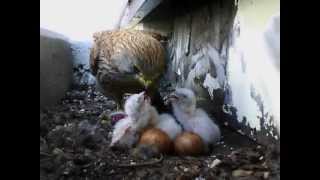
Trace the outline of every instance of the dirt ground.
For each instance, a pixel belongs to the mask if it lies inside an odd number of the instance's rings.
[[[208,156],[190,157],[164,156],[162,160],[155,164],[150,165],[127,167],[121,167],[121,165],[132,165],[139,164],[144,162],[131,158],[128,153],[111,151],[108,147],[111,137],[112,126],[107,117],[108,113],[112,112],[116,107],[115,103],[94,90],[93,86],[85,88],[78,88],[69,92],[66,97],[56,106],[44,110],[40,110],[40,179],[139,179],[153,179],[157,180],[162,179],[172,179],[183,180],[187,179],[208,180],[236,180],[280,179],[280,154],[274,151],[270,148],[259,145],[238,134],[231,131],[226,128],[222,128],[223,139],[215,149]],[[149,161],[157,161],[157,159],[146,160]]]

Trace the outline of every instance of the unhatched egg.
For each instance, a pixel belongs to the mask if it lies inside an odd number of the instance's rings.
[[[194,133],[190,132],[183,132],[183,133],[177,136],[174,142],[174,146],[176,154],[183,156],[193,156],[202,154],[204,151],[204,144],[200,136]]]
[[[157,147],[161,153],[169,153],[173,148],[173,143],[170,138],[166,133],[161,130],[157,128],[149,128],[142,133],[139,143],[140,145],[144,144],[145,145],[152,145]]]

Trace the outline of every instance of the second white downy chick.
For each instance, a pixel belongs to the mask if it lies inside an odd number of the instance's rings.
[[[164,114],[160,114],[158,123],[157,123],[155,127],[158,128],[167,133],[171,140],[174,140],[178,134],[182,133],[182,128],[175,120],[170,114],[162,113]]]
[[[213,145],[217,143],[220,139],[221,133],[219,128],[214,122],[208,115],[205,111],[199,108],[196,108],[196,99],[195,95],[192,90],[184,88],[177,88],[174,92],[169,95],[167,100],[171,102],[173,107],[173,112],[177,119],[183,126],[184,130],[193,132],[199,135],[207,145]]]

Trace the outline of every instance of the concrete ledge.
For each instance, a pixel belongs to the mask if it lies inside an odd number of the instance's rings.
[[[58,34],[48,31],[49,30],[40,29],[40,108],[53,105],[59,101],[63,97],[70,86],[72,82],[72,54],[71,50],[70,45],[64,37]]]

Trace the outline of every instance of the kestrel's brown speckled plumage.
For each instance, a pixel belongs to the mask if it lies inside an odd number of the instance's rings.
[[[115,31],[105,31],[94,33],[94,44],[91,50],[90,57],[90,65],[93,75],[95,75],[101,90],[103,90],[104,94],[113,97],[119,104],[125,93],[136,93],[145,90],[155,89],[159,79],[165,68],[165,54],[164,49],[159,41],[151,34],[142,31],[130,30],[117,30]]]

